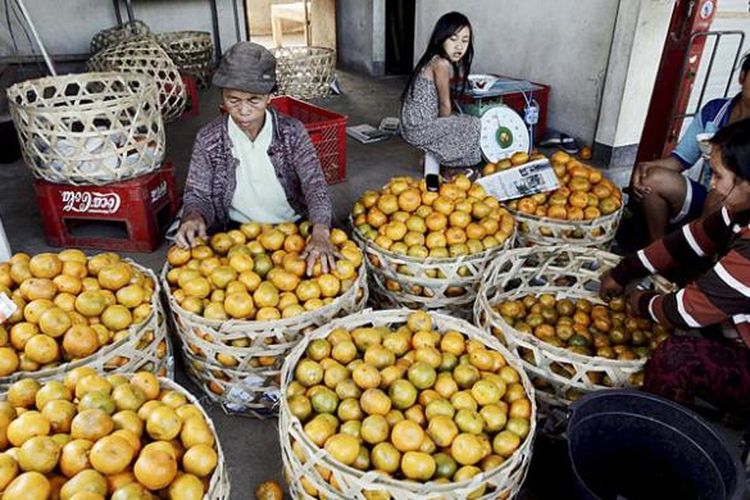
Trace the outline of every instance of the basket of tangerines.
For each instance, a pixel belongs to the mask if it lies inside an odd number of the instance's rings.
[[[532,247],[512,250],[492,264],[480,289],[475,307],[475,317],[478,324],[496,336],[518,357],[537,388],[538,402],[559,406],[566,405],[583,394],[596,390],[614,387],[639,387],[643,381],[643,368],[652,351],[672,333],[670,329],[631,313],[622,296],[604,302],[598,296],[600,275],[618,264],[619,256],[592,248],[565,245],[554,247]],[[671,284],[658,277],[643,283],[662,291],[668,291]]]
[[[212,399],[221,403],[227,411],[252,414],[261,417],[275,414],[279,383],[278,376],[284,358],[305,333],[337,316],[361,310],[368,298],[366,278],[361,250],[339,229],[332,229],[330,237],[340,254],[333,269],[324,274],[318,261],[310,277],[306,275],[306,263],[302,258],[309,234],[309,223],[284,223],[274,226],[251,223],[243,224],[239,229],[213,234],[210,240],[191,249],[170,247],[162,274],[163,283],[186,360],[187,371]]]
[[[536,428],[535,392],[519,361],[492,336],[463,320],[435,312],[400,310],[366,311],[336,320],[310,334],[292,352],[282,368],[283,394],[280,416],[282,456],[291,493],[296,498],[338,498],[405,499],[430,498],[460,499],[473,498],[513,498],[518,492],[528,471]]]
[[[121,373],[104,376],[88,366],[71,370],[64,377],[41,384],[36,379],[22,379],[14,383],[0,403],[0,423],[3,438],[0,443],[0,489],[6,499],[90,498],[133,499],[153,498],[227,500],[230,494],[230,485],[224,463],[224,457],[214,425],[196,398],[176,383],[148,372]]]
[[[623,208],[622,192],[613,182],[603,176],[602,172],[581,162],[562,151],[557,151],[549,158],[562,187],[554,191],[536,194],[508,202],[507,206],[517,218],[519,225],[519,242],[523,245],[537,244],[548,245],[571,243],[586,246],[605,247],[613,240],[621,219]]]
[[[8,262],[0,263],[0,293],[4,294],[13,302],[15,310],[0,327],[0,393],[17,379],[29,377],[44,381],[63,375],[75,367],[86,365],[103,372],[133,371],[142,369],[167,374],[171,365],[166,324],[160,301],[157,279],[153,272],[113,253],[104,253],[89,257],[79,250],[67,249],[57,253],[42,253],[32,256],[22,253],[14,254]]]
[[[471,182],[466,176],[460,175],[451,181],[442,183],[438,192],[427,191],[425,181],[407,177],[393,178],[381,191],[366,191],[354,205],[351,216],[355,239],[359,241],[367,255],[368,273],[374,284],[372,292],[379,298],[382,305],[449,311],[456,314],[469,310],[476,294],[476,287],[487,263],[499,252],[513,246],[516,231],[514,217],[493,197],[486,194],[482,186]]]

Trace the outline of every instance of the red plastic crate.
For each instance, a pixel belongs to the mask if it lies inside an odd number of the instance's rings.
[[[166,162],[160,170],[127,181],[100,186],[77,186],[51,183],[40,179],[34,180],[34,186],[47,240],[50,245],[61,247],[78,247],[120,251],[149,252],[156,249],[164,232],[171,222],[178,209],[179,199],[176,190],[173,165]]]
[[[346,176],[346,126],[348,117],[289,96],[280,96],[271,100],[270,106],[280,113],[300,120],[304,125],[315,147],[328,184],[334,184],[344,181]]]
[[[180,118],[191,118],[200,115],[200,107],[198,89],[196,77],[181,72],[181,76],[185,87],[188,100],[186,107]]]

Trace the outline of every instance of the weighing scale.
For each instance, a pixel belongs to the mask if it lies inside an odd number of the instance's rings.
[[[488,107],[480,116],[481,126],[480,147],[486,160],[492,163],[508,158],[517,152],[528,152],[530,144],[530,133],[522,118],[508,106],[501,104]]]
[[[493,163],[509,158],[516,152],[530,152],[533,138],[533,127],[538,121],[538,105],[533,98],[527,100],[526,112],[523,118],[514,110],[501,102],[502,96],[512,93],[531,93],[542,88],[528,81],[501,78],[495,75],[469,75],[471,88],[466,95],[474,100],[462,106],[462,111],[466,114],[479,117],[481,122],[480,148],[486,160]]]

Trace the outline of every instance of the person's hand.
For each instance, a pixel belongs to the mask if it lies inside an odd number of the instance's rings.
[[[315,224],[313,228],[311,237],[306,246],[305,251],[300,255],[306,262],[306,273],[308,276],[312,275],[314,266],[317,261],[320,261],[322,273],[327,273],[335,268],[335,259],[340,256],[335,245],[330,240],[330,233],[329,228],[321,224]]]
[[[638,306],[641,296],[646,292],[643,290],[635,290],[627,296],[627,306],[630,311],[635,314],[638,314],[639,308],[638,310]]]
[[[650,187],[645,185],[645,180],[647,176],[649,169],[656,165],[651,162],[641,162],[636,165],[632,175],[631,182],[632,194],[636,200],[641,201],[644,197],[653,191]]]
[[[207,239],[207,228],[203,216],[197,213],[190,213],[183,217],[179,228],[175,236],[174,240],[177,245],[182,248],[191,248],[197,245],[199,238]]]
[[[611,271],[609,271],[601,277],[601,280],[599,294],[603,300],[607,300],[615,296],[623,294],[624,287],[615,280],[611,275]]]

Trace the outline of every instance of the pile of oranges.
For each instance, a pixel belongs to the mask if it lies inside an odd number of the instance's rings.
[[[3,498],[111,498],[115,499],[152,498],[151,493],[172,499],[202,498],[219,460],[215,436],[201,409],[189,403],[183,392],[162,387],[158,378],[151,373],[141,372],[126,377],[119,374],[102,377],[88,366],[71,370],[62,381],[51,381],[41,386],[35,379],[23,379],[10,386],[6,400],[0,403],[0,490],[4,490]]]
[[[460,175],[450,182],[442,183],[438,192],[427,191],[424,179],[420,180],[408,177],[395,177],[381,191],[366,191],[354,205],[352,211],[353,223],[359,233],[379,247],[398,255],[404,255],[420,259],[432,258],[441,259],[479,253],[500,246],[514,234],[515,219],[495,198],[486,194],[482,186],[471,182],[465,175]]]
[[[156,284],[143,272],[121,259],[116,253],[104,253],[89,258],[81,250],[67,249],[57,253],[43,253],[32,256],[17,252],[8,262],[0,263],[0,291],[12,299],[17,309],[0,328],[0,376],[7,376],[17,371],[30,372],[57,366],[62,362],[80,359],[92,355],[102,347],[118,341],[129,334],[129,326],[144,322],[151,314],[151,300]]]
[[[251,222],[242,225],[239,229],[214,234],[209,241],[188,250],[173,245],[169,250],[166,258],[171,267],[166,275],[172,294],[182,309],[209,319],[223,321],[228,319],[266,321],[293,317],[319,308],[331,303],[355,284],[363,258],[361,252],[341,229],[331,229],[330,240],[337,248],[341,256],[335,263],[335,268],[326,273],[322,272],[320,261],[316,263],[311,276],[306,276],[306,262],[301,256],[305,249],[310,229],[309,223],[283,223],[275,226]]]
[[[543,154],[539,153],[534,150],[531,155],[525,152],[516,152],[509,158],[500,160],[496,163],[487,163],[482,170],[482,175],[485,176],[493,174],[499,171],[506,170],[515,166],[519,166],[529,162],[545,158]]]
[[[590,166],[584,164],[562,151],[557,151],[550,157],[550,161],[562,186],[553,192],[539,193],[526,197],[508,202],[508,207],[523,214],[540,217],[571,221],[587,221],[611,214],[619,210],[622,205],[622,194],[619,188],[609,180],[604,178],[600,171]]]
[[[648,358],[653,350],[671,334],[671,329],[630,313],[623,297],[612,298],[607,304],[598,304],[584,298],[574,299],[557,299],[551,294],[529,294],[513,300],[501,301],[494,306],[506,323],[518,331],[532,335],[548,344],[582,355],[622,361],[634,361]],[[566,377],[574,375],[571,367],[561,363],[554,363],[550,369]],[[589,376],[592,382],[610,386],[611,382],[606,375],[591,372]],[[534,364],[534,357],[532,352],[522,348],[521,355],[527,362]],[[631,379],[632,385],[641,385],[642,373]],[[495,335],[502,336],[502,331],[494,330]]]
[[[520,447],[529,434],[532,415],[532,404],[517,371],[507,364],[502,354],[455,330],[440,332],[434,329],[432,317],[424,311],[415,311],[408,316],[406,323],[389,327],[361,327],[348,331],[342,328],[333,329],[326,338],[311,340],[305,354],[294,369],[294,380],[287,388],[286,395],[290,412],[302,422],[304,431],[311,441],[328,452],[337,461],[363,471],[375,470],[394,478],[425,482],[449,483],[467,480],[482,472],[497,468]],[[301,485],[310,495],[315,495],[315,487],[303,476]],[[292,446],[297,457],[304,463],[305,457],[300,444],[295,441]],[[319,467],[317,471],[337,489],[334,476]],[[484,495],[486,485],[481,485],[473,494]]]

